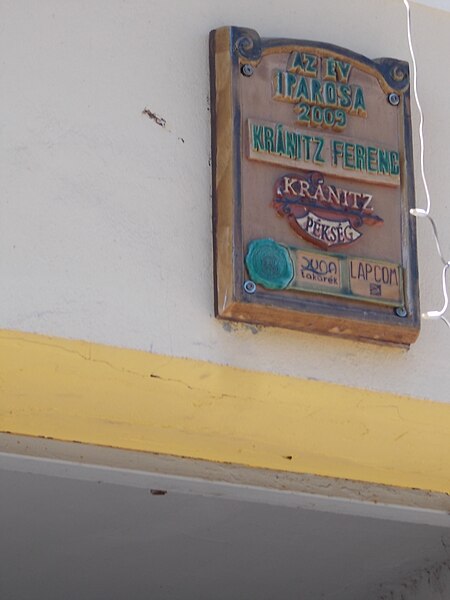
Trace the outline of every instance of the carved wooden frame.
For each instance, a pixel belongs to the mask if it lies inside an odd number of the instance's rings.
[[[363,56],[333,45],[294,39],[261,39],[255,31],[236,27],[223,27],[210,33],[210,58],[212,150],[215,311],[218,318],[280,327],[406,346],[417,339],[420,326],[419,294],[415,220],[409,213],[414,206],[414,183],[408,64],[394,59],[384,58],[373,61]],[[237,81],[245,64],[256,67],[263,56],[271,53],[292,51],[300,47],[318,51],[326,51],[345,58],[359,69],[376,76],[386,94],[394,92],[399,95],[403,130],[400,145],[402,190],[401,201],[401,228],[402,264],[404,271],[404,313],[357,302],[336,302],[333,298],[317,303],[315,296],[301,293],[291,298],[279,297],[276,292],[259,287],[253,294],[246,293],[243,286],[246,279],[242,233],[241,209],[243,200],[241,182],[243,153],[241,113],[237,95]]]

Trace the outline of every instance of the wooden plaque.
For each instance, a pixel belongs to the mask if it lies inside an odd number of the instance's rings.
[[[415,222],[409,211],[414,205],[414,196],[408,63],[388,58],[373,60],[329,44],[289,39],[261,39],[254,30],[226,26],[210,33],[213,195],[216,315],[221,318],[409,346],[417,338],[420,324]]]

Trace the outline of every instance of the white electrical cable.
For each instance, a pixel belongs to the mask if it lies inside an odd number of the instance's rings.
[[[442,274],[442,285],[444,300],[443,307],[439,310],[428,311],[422,314],[423,319],[441,319],[450,329],[450,322],[443,316],[448,307],[449,301],[446,280],[447,271],[450,267],[450,261],[444,257],[439,239],[437,227],[434,220],[430,215],[431,201],[428,185],[425,174],[424,161],[424,144],[423,127],[424,119],[417,89],[417,68],[414,50],[412,45],[411,26],[410,5],[408,0],[403,0],[407,14],[407,30],[409,47],[413,68],[413,85],[414,95],[420,117],[419,129],[420,147],[420,164],[422,180],[425,192],[427,203],[426,209],[416,208],[411,209],[410,213],[417,218],[426,218],[430,223],[432,228],[438,254],[443,265]]]
[[[404,0],[407,12],[407,29],[409,48],[413,66],[413,86],[415,99],[420,115],[419,131],[421,158],[421,174],[424,185],[427,202],[427,206],[426,210],[416,208],[411,210],[411,214],[415,216],[428,216],[430,210],[431,202],[430,195],[426,179],[424,165],[424,145],[423,126],[424,120],[423,113],[417,91],[417,68],[414,51],[412,46],[411,27],[410,5],[408,0]]]

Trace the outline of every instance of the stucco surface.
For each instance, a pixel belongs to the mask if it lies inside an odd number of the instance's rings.
[[[372,58],[386,56],[408,59],[404,6],[402,0],[352,0],[303,2],[284,0],[274,3],[226,1],[99,0],[75,2],[4,0],[0,1],[1,177],[0,214],[0,328],[23,330],[217,362],[246,368],[449,401],[450,373],[448,366],[450,331],[440,322],[425,322],[417,344],[407,351],[275,329],[224,325],[213,316],[208,30],[224,25],[242,25],[257,29],[262,36],[282,36],[322,40],[347,47]],[[419,86],[425,114],[426,167],[433,199],[433,213],[440,228],[444,251],[450,248],[448,221],[450,174],[447,163],[450,128],[446,99],[450,86],[441,69],[450,53],[450,15],[415,4],[412,8],[413,30],[419,69]],[[428,223],[418,222],[423,310],[441,307],[440,267]],[[419,178],[418,140],[415,134],[417,204],[425,206]],[[147,108],[166,121],[164,128],[142,112]]]
[[[413,0],[416,4],[420,4],[428,6],[434,8],[447,11],[450,11],[450,1],[448,0]]]

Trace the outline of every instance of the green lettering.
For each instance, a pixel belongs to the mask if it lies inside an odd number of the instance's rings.
[[[305,61],[306,59],[305,73],[315,76],[317,76],[317,57],[314,55],[304,53],[303,57]]]
[[[274,132],[272,128],[268,126],[264,126],[264,150],[269,153],[274,151]]]
[[[288,71],[285,75],[286,82],[285,85],[285,97],[289,98],[293,98],[293,93],[294,87],[297,82],[297,76],[289,72]]]
[[[390,154],[390,164],[391,166],[390,171],[392,175],[398,175],[400,172],[400,158],[399,153],[395,151],[391,151]]]
[[[302,158],[302,134],[298,133],[296,133],[297,142],[297,146],[296,159],[299,160]]]
[[[277,125],[276,132],[276,152],[279,154],[284,154],[285,152],[285,148],[283,132],[283,126],[280,124],[281,125]]]
[[[345,83],[348,81],[349,73],[350,75],[351,65],[347,63],[337,60],[336,63],[337,79],[342,82]]]
[[[297,151],[297,136],[295,132],[286,131],[286,148],[285,152],[288,157],[292,159],[294,159],[296,155]]]
[[[322,85],[320,80],[316,79],[312,79],[311,82],[311,100],[313,103],[323,105],[324,103],[324,99],[322,95]]]
[[[338,92],[339,104],[342,108],[347,109],[351,107],[352,99],[352,90],[350,85],[338,85]]]
[[[324,92],[326,105],[331,106],[336,106],[337,104],[337,97],[336,84],[333,82],[326,82],[324,86]]]
[[[365,147],[361,145],[357,144],[355,146],[355,168],[358,170],[362,171],[366,171],[367,169],[366,158],[366,154]]]
[[[307,135],[303,135],[304,146],[305,152],[305,159],[306,161],[310,161],[311,160],[310,147],[311,140],[313,139],[312,137]]]
[[[263,126],[254,124],[252,126],[252,142],[253,150],[257,151],[264,150],[263,141]]]
[[[312,139],[317,143],[317,144],[313,160],[314,163],[324,163],[325,159],[323,158],[322,153],[324,145],[324,139],[318,136]]]
[[[367,115],[366,107],[365,102],[363,91],[360,86],[356,86],[353,101],[353,105],[351,110],[352,114],[355,114],[359,116],[366,117]]]
[[[343,156],[343,142],[333,139],[332,142],[331,150],[332,156],[332,162],[333,166],[337,166],[338,162],[338,158]]]
[[[273,80],[274,93],[274,97],[282,97],[283,95],[283,74],[282,72],[278,70],[275,74]]]
[[[301,53],[297,52],[292,52],[290,56],[288,61],[287,70],[292,73],[297,73],[302,74],[304,73],[302,57],[301,58]]]
[[[336,81],[336,64],[334,59],[330,57],[328,57],[325,62],[325,79],[330,80]]]
[[[355,168],[354,158],[355,145],[350,143],[346,142],[344,144],[344,157],[343,166],[344,168],[354,170]]]
[[[367,163],[367,168],[368,172],[377,173],[378,173],[377,156],[377,149],[373,147],[368,147],[367,150],[367,154],[368,158]]]
[[[295,95],[295,99],[299,101],[309,101],[310,99],[309,91],[306,77],[301,76],[298,82],[297,90]]]
[[[384,150],[380,148],[378,150],[378,173],[381,174],[389,174],[390,172],[390,155],[389,151]]]

